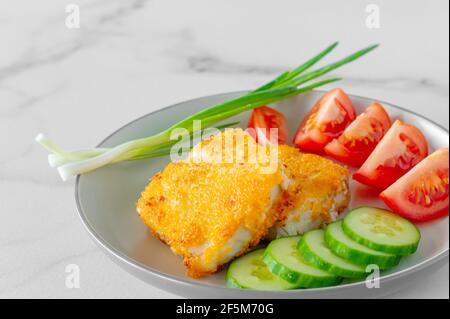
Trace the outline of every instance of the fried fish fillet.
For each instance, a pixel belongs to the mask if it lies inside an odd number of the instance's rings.
[[[279,157],[280,167],[286,180],[283,186],[283,204],[284,209],[275,225],[270,229],[269,234],[270,238],[298,235],[302,234],[309,230],[321,227],[333,221],[347,208],[350,201],[350,195],[348,181],[350,174],[348,169],[330,160],[318,155],[302,153],[297,149],[286,145],[279,145]]]
[[[141,218],[156,236],[168,244],[175,253],[182,256],[188,269],[188,276],[199,277],[216,271],[225,263],[242,254],[265,238],[299,234],[307,230],[318,227],[332,220],[347,206],[349,199],[347,181],[349,173],[345,168],[317,155],[303,154],[294,148],[282,145],[275,147],[258,145],[248,133],[236,128],[213,136],[195,146],[186,160],[170,163],[162,172],[155,175],[142,194],[137,204],[137,209]],[[252,160],[248,154],[255,150],[268,156]],[[275,161],[272,153],[275,149],[276,156]],[[231,158],[223,158],[231,154]]]
[[[271,162],[274,157],[258,157],[259,163],[267,167],[276,166],[282,174],[283,180],[281,185],[282,195],[274,204],[280,213],[276,224],[269,231],[269,238],[297,235],[302,234],[309,230],[321,227],[335,220],[339,214],[347,208],[350,200],[348,181],[350,173],[347,168],[321,156],[313,154],[302,153],[296,148],[285,145],[278,145],[276,152],[276,163]],[[231,136],[240,141],[232,145],[237,158],[245,158],[245,162],[249,160],[248,152],[254,147],[254,139],[240,129],[234,129],[212,137],[198,144],[192,151],[191,156],[201,157],[202,161],[214,162],[223,160],[223,154],[229,154],[231,150],[224,147],[224,138]],[[268,154],[274,151],[267,148],[259,147]]]
[[[217,271],[221,266],[235,257],[245,252],[267,235],[268,229],[273,226],[279,215],[274,203],[278,201],[282,176],[279,169],[270,174],[262,174],[260,164],[234,160],[230,163],[212,163],[205,161],[196,163],[187,160],[170,163],[162,172],[155,175],[142,194],[137,204],[137,208],[141,218],[149,227],[155,235],[168,244],[175,253],[184,257],[184,262],[188,269],[188,276],[197,277]],[[240,149],[233,144],[231,151]],[[249,141],[240,146],[248,145]]]

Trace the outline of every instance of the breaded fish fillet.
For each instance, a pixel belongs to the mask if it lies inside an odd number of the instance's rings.
[[[196,145],[186,160],[170,163],[162,172],[155,175],[142,194],[137,204],[137,209],[141,218],[149,227],[155,235],[168,244],[175,253],[183,257],[190,276],[197,277],[215,272],[224,264],[243,253],[264,238],[298,234],[331,221],[347,206],[349,199],[347,182],[349,173],[345,168],[320,156],[300,153],[297,149],[285,145],[275,146],[276,160],[271,156],[255,159],[247,155],[255,150],[266,155],[274,151],[273,146],[259,146],[250,135],[239,128],[215,135]],[[223,158],[232,154],[231,158]]]
[[[269,238],[297,235],[302,234],[309,230],[321,227],[335,220],[339,214],[347,208],[350,198],[348,183],[350,173],[347,168],[321,156],[307,153],[302,153],[296,148],[285,145],[278,145],[276,163],[267,163],[274,159],[267,156],[266,161],[259,161],[266,167],[276,165],[281,172],[284,180],[281,185],[282,197],[273,205],[277,205],[276,209],[281,212],[278,222],[269,230]],[[238,158],[248,160],[247,152],[255,147],[253,138],[241,129],[234,129],[212,137],[198,144],[191,152],[191,156],[201,157],[205,161],[213,162],[223,160],[223,153],[228,154],[229,150],[224,148],[224,139],[232,135],[242,142],[233,145]],[[265,148],[266,154],[274,151]]]
[[[269,233],[270,238],[296,235],[304,233],[309,230],[321,227],[335,220],[339,214],[347,208],[350,200],[348,181],[350,174],[348,169],[330,160],[318,155],[303,153],[299,152],[298,149],[285,145],[279,145],[279,160],[285,181],[283,185],[283,201],[284,212],[280,215],[280,219],[271,229]]]
[[[281,173],[277,170],[270,174],[261,174],[259,165],[255,163],[236,162],[228,163],[212,163],[206,162],[192,163],[187,160],[169,164],[162,172],[155,175],[142,194],[137,204],[137,208],[141,218],[158,237],[169,245],[176,254],[183,256],[190,276],[197,277],[217,271],[219,267],[239,255],[247,251],[249,247],[255,245],[267,235],[268,230],[278,218],[279,213],[273,204],[279,199],[279,186],[282,181]]]

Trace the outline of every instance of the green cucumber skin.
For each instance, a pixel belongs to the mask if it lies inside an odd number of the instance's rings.
[[[363,265],[363,266],[375,264],[382,270],[389,269],[398,265],[402,256],[392,255],[394,257],[375,256],[356,251],[356,250],[349,248],[333,238],[327,230],[325,233],[325,241],[329,248],[337,255],[356,264]]]
[[[235,280],[231,274],[232,274],[233,265],[231,263],[227,271],[225,280],[227,287],[231,288],[244,289],[248,289],[248,288],[241,285]]]
[[[307,262],[316,267],[325,271],[327,271],[341,277],[348,278],[360,278],[364,277],[368,275],[368,273],[364,272],[350,271],[337,266],[330,263],[324,260],[315,254],[310,248],[307,244],[303,237],[299,242],[297,247],[298,251]]]
[[[321,279],[315,279],[310,276],[306,276],[294,271],[278,262],[266,251],[263,257],[264,262],[272,273],[294,285],[298,288],[319,288],[333,286],[340,284],[343,280],[343,278],[337,276],[320,278]]]
[[[227,273],[226,279],[226,283],[227,287],[231,288],[242,289],[247,289],[247,288],[240,285],[230,276]]]
[[[392,245],[378,244],[366,239],[355,232],[346,224],[345,217],[342,224],[342,228],[346,235],[350,237],[353,240],[369,248],[383,252],[401,256],[405,256],[410,255],[416,252],[418,248],[420,242],[421,236],[420,232],[414,224],[416,228],[419,235],[419,240],[415,243],[410,245],[398,246]]]

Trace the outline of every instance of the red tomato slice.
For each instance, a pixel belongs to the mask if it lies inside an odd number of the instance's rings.
[[[356,112],[352,102],[343,90],[339,89],[334,89],[320,98],[301,123],[294,138],[293,144],[302,150],[312,152],[321,152],[326,145],[333,139],[339,137],[345,129],[356,117]]]
[[[425,159],[383,192],[379,195],[383,200],[393,211],[406,218],[416,222],[432,220],[448,214],[449,210],[449,149],[445,148],[436,151]]]
[[[419,129],[412,125],[406,124],[397,120],[388,131],[362,166],[353,176],[354,179],[364,184],[384,190],[396,181],[428,155],[428,146],[425,138]]]
[[[288,138],[287,121],[286,117],[283,114],[276,110],[267,106],[263,106],[253,110],[247,127],[251,129],[247,132],[255,138],[255,140],[261,144],[265,144],[270,141],[270,129],[278,129],[278,144],[285,144]]]
[[[340,137],[327,144],[325,148],[326,153],[335,159],[347,164],[358,167],[362,165],[372,152],[388,130],[391,125],[391,121],[389,116],[383,106],[378,103],[373,103],[348,126]]]

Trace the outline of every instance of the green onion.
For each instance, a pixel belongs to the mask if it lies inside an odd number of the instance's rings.
[[[106,152],[109,148],[97,148],[93,149],[74,151],[67,155],[53,153],[48,156],[50,167],[56,167],[61,166],[67,163],[96,156]],[[129,159],[131,160],[136,160],[146,158],[150,158],[167,155],[166,152],[165,147],[170,147],[177,143],[177,140],[170,140],[159,146],[163,152],[157,152],[147,153],[150,151],[145,149],[141,149],[137,150],[137,154]],[[225,124],[214,127],[219,130],[226,128],[233,127],[240,122],[233,122]],[[54,145],[55,149],[60,149]],[[206,130],[206,128],[202,133],[202,135]],[[191,139],[193,134],[190,134]],[[50,150],[49,146],[46,148]],[[170,148],[168,153],[170,155]],[[46,142],[42,143],[46,145]],[[160,154],[162,155],[155,155]]]
[[[302,73],[311,67],[319,61],[334,49],[338,44],[338,42],[335,42],[317,55],[312,58],[292,71],[287,71],[283,73],[279,76],[273,80],[254,91],[260,91],[272,88],[278,84],[284,83],[289,80]]]
[[[117,163],[123,161],[157,157],[170,154],[170,148],[177,142],[170,139],[171,131],[178,128],[186,129],[190,136],[198,131],[194,126],[194,121],[201,121],[202,127],[208,127],[238,114],[261,106],[279,101],[314,89],[321,86],[340,80],[340,78],[332,78],[319,81],[307,85],[303,85],[361,57],[375,49],[378,45],[371,46],[356,52],[342,59],[312,71],[307,71],[332,51],[339,44],[336,42],[326,48],[318,54],[293,70],[284,72],[264,85],[242,96],[210,107],[196,113],[174,124],[164,131],[151,136],[130,141],[111,148],[98,148],[75,151],[65,151],[41,134],[36,137],[36,141],[46,148],[51,153],[48,159],[51,167],[56,167],[64,181],[72,176],[89,172],[109,164]],[[230,123],[219,127],[223,128],[235,125],[237,123]]]

